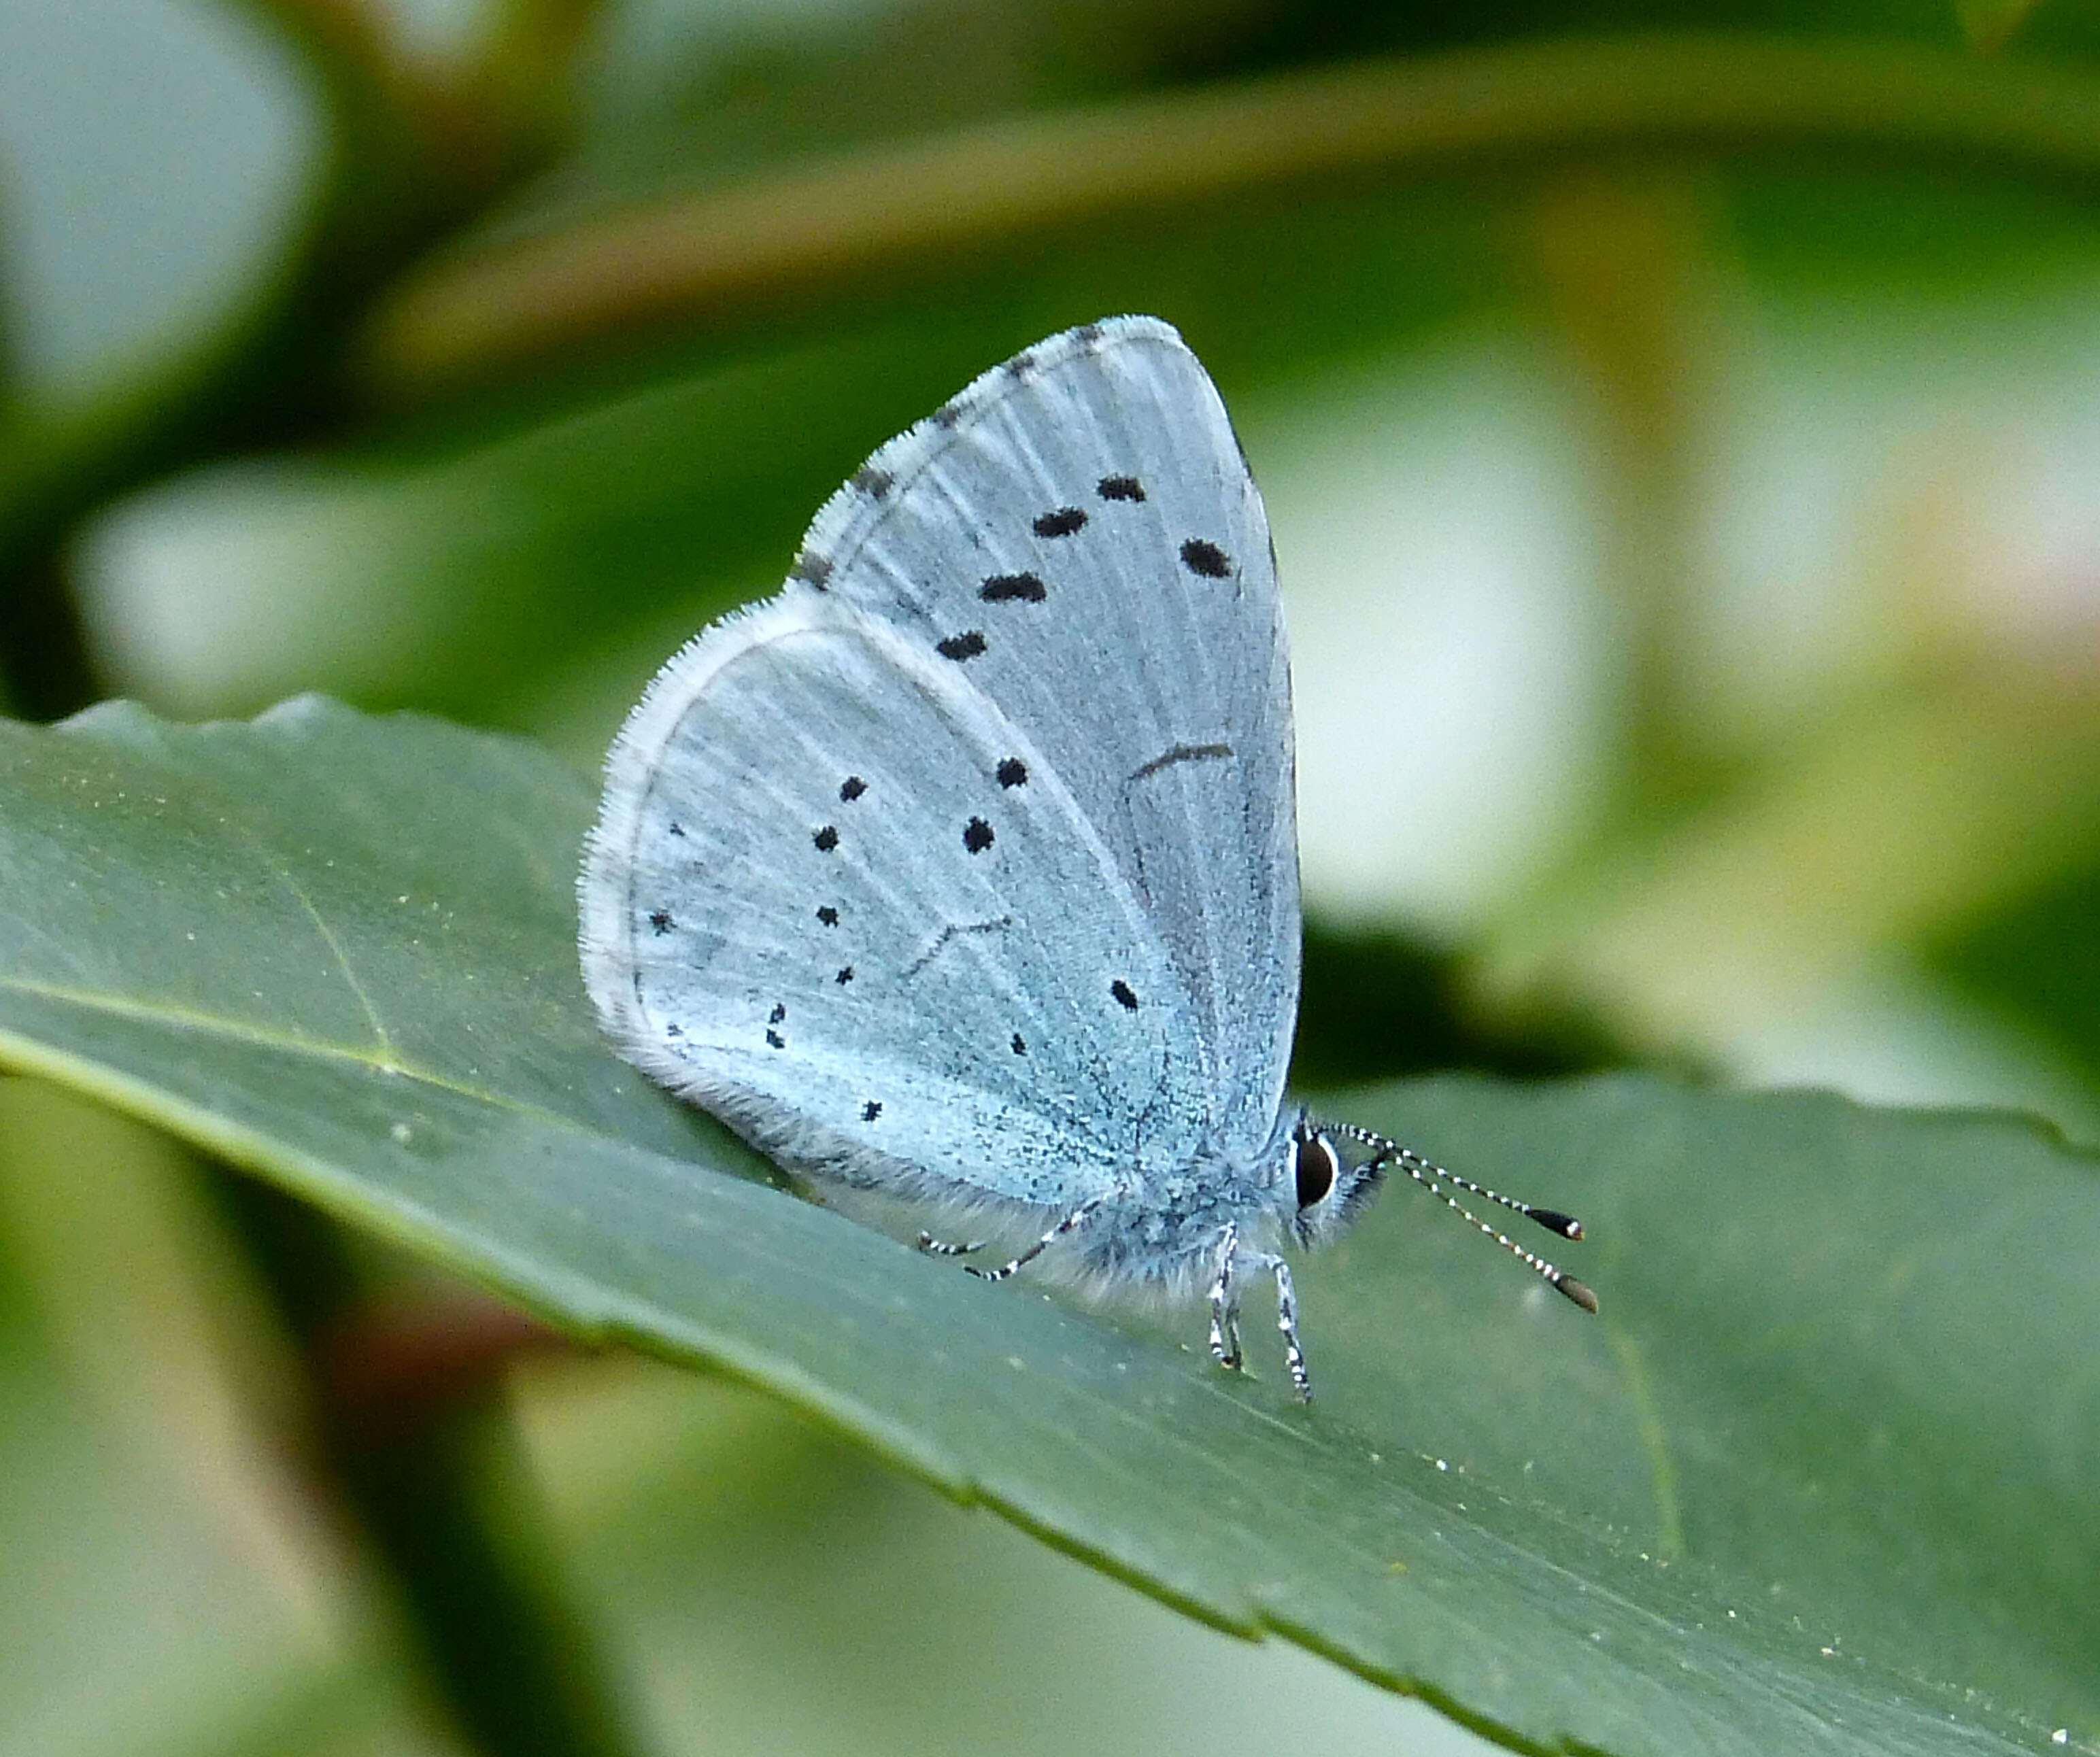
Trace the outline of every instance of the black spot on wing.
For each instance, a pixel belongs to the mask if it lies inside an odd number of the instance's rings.
[[[1021,1035],[1017,1032],[1012,1036],[1011,1046],[1013,1054],[1019,1055],[1026,1054],[1026,1045]]]
[[[1077,327],[1072,332],[1074,337],[1082,348],[1090,350],[1098,346],[1103,334],[1102,326],[1097,322],[1090,322]]]
[[[942,405],[936,410],[931,418],[936,425],[945,429],[951,429],[959,425],[964,412],[958,403],[951,402]]]
[[[849,803],[856,799],[867,791],[867,782],[858,776],[849,776],[840,785],[838,795],[842,802]]]
[[[1125,981],[1119,978],[1113,981],[1110,986],[1110,993],[1113,997],[1127,1011],[1135,1011],[1139,1005],[1137,996]]]
[[[668,834],[672,837],[683,839],[686,834],[678,821],[673,820],[668,825]]]
[[[836,973],[834,980],[837,985],[845,986],[854,980],[855,974],[854,967],[848,965],[840,968]]]
[[[818,906],[815,915],[821,923],[829,927],[835,927],[838,925],[840,918],[839,912],[836,907],[828,905]]]
[[[1017,378],[1026,377],[1034,371],[1037,363],[1033,350],[1023,350],[1004,363],[1004,370]]]
[[[803,550],[797,557],[788,574],[789,579],[800,580],[821,589],[825,586],[832,572],[832,563],[828,557],[813,551]]]
[[[942,656],[958,662],[982,654],[986,650],[986,641],[982,632],[968,631],[945,638],[937,643],[937,650]]]
[[[819,852],[830,852],[837,847],[840,839],[836,826],[827,825],[816,830],[813,836],[813,843]]]
[[[879,1101],[869,1100],[865,1103],[862,1113],[862,1121],[871,1122],[878,1119],[881,1113],[883,1107]]]
[[[889,473],[871,465],[864,465],[851,478],[851,484],[856,490],[873,498],[880,498],[886,495],[893,484],[893,478]]]
[[[1144,488],[1137,478],[1126,475],[1114,475],[1102,478],[1097,484],[1096,492],[1101,500],[1111,501],[1143,502],[1146,497]]]
[[[1025,784],[1028,778],[1028,771],[1025,764],[1019,758],[1009,757],[1000,760],[995,771],[995,777],[1002,787],[1010,789]]]
[[[1227,578],[1232,571],[1231,560],[1220,547],[1207,539],[1192,537],[1182,544],[1180,553],[1183,565],[1191,572],[1202,577],[1217,579]]]
[[[769,1015],[768,1024],[777,1024],[783,1023],[787,1015],[787,1010],[783,1003],[776,1003]]]
[[[1032,529],[1039,537],[1051,539],[1060,538],[1073,535],[1083,527],[1088,517],[1081,509],[1068,506],[1040,515],[1034,520]]]
[[[787,1046],[785,1040],[778,1031],[769,1028],[765,1033],[765,1041],[770,1046],[776,1050],[783,1050]]]
[[[1043,601],[1047,595],[1045,585],[1039,577],[1031,573],[1022,573],[989,576],[984,581],[979,593],[981,599],[986,602],[1022,601],[1039,603]]]
[[[973,854],[980,853],[994,844],[995,834],[991,827],[982,817],[972,817],[963,831],[962,839],[966,850]]]
[[[668,909],[659,909],[650,912],[647,918],[650,925],[655,934],[660,936],[669,932],[675,923]]]

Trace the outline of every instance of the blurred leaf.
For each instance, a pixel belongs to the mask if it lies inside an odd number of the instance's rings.
[[[120,706],[53,729],[0,731],[0,1056],[150,1118],[501,1289],[575,1330],[726,1369],[808,1409],[901,1465],[1224,1628],[1282,1633],[1514,1745],[1634,1752],[1984,1752],[2100,1737],[2100,1568],[2096,1568],[2100,1200],[2090,1164],[2018,1121],[1866,1112],[1828,1098],[1724,1099],[1621,1079],[1526,1092],[1464,1082],[1389,1090],[1352,1108],[1464,1166],[1585,1214],[1606,1316],[1593,1326],[1397,1189],[1304,1285],[1321,1405],[1290,1407],[1273,1358],[1233,1380],[1202,1358],[1185,1314],[1170,1339],[979,1282],[749,1178],[755,1162],[711,1124],[655,1094],[597,1043],[573,967],[570,883],[588,790],[530,747],[411,718],[373,721],[311,701],[245,725],[177,729]]]
[[[1932,963],[1964,991],[1996,1011],[2011,1015],[2025,1028],[2042,1033],[2069,1053],[2097,1089],[2100,1089],[2100,865],[2088,861],[2072,864],[2050,881],[1963,926],[1932,949]]]
[[[0,1751],[18,1757],[369,1757],[390,1750],[452,1750],[420,1701],[395,1630],[367,1574],[305,1499],[270,1350],[280,1345],[199,1205],[188,1155],[155,1134],[38,1081],[0,1077],[0,1572],[9,1596],[7,1640],[0,1642]]]
[[[1304,931],[1304,998],[1290,1072],[1293,1085],[1311,1090],[1459,1066],[1523,1077],[1586,1072],[1623,1064],[1630,1059],[1591,1019],[1573,1013],[1529,1015],[1518,1020],[1484,1019],[1467,1003],[1466,963],[1462,957],[1394,932],[1351,932],[1308,920]]]
[[[1632,1044],[1714,1048],[1736,1019],[1778,1015],[1891,949],[1947,936],[2089,856],[2099,832],[2091,808],[2100,794],[2100,690],[2088,659],[2074,646],[2063,658],[1980,661],[1877,695],[1803,726],[1709,806],[1571,856],[1553,880],[1507,914],[1483,952],[1480,989],[1493,1001],[1545,997],[1590,1009]]]
[[[1205,226],[1098,239],[1019,285],[974,288],[964,305],[876,314],[730,359],[651,356],[616,385],[589,376],[498,404],[482,402],[346,453],[241,463],[188,475],[119,505],[91,526],[77,569],[97,658],[121,689],[188,717],[249,713],[293,690],[321,688],[370,707],[417,707],[485,723],[576,730],[576,748],[598,750],[661,658],[707,619],[779,583],[816,507],[882,438],[907,425],[993,361],[1060,327],[1127,307],[1171,312],[1227,382],[1254,383],[1476,302],[1494,246],[1493,207],[1471,192],[1370,204],[1354,197],[1248,214],[1225,245]]]
[[[805,517],[882,427],[853,350],[810,346],[778,359],[659,385],[438,461],[388,456],[232,469],[145,497],[103,523],[88,548],[86,600],[104,657],[122,679],[192,711],[249,711],[291,688],[318,681],[385,706],[405,702],[489,718],[577,668],[578,650],[642,623],[653,654],[782,572]],[[941,372],[928,404],[952,389]]]
[[[541,149],[547,118],[503,91],[500,69],[459,86],[399,53],[383,8],[346,0],[234,0],[275,42],[262,43],[247,20],[188,18],[196,7],[117,2],[103,7],[35,10],[63,16],[57,77],[30,51],[16,57],[41,108],[61,91],[60,111],[90,166],[152,140],[130,112],[148,84],[162,123],[207,133],[207,148],[163,151],[131,182],[174,192],[141,227],[76,169],[54,197],[69,250],[116,263],[119,281],[147,284],[148,332],[131,322],[131,357],[63,396],[0,403],[0,686],[16,711],[44,716],[69,711],[95,694],[61,559],[77,526],[101,503],[161,473],[260,446],[305,443],[344,421],[342,347],[378,287],[519,174]],[[169,327],[167,270],[192,258],[201,221],[246,211],[240,273],[207,275],[209,296],[190,319]],[[256,152],[258,114],[276,112],[280,131],[311,134],[294,80],[301,74],[321,106],[320,139]],[[139,299],[89,287],[68,300],[73,312],[136,308]],[[198,45],[216,40],[209,86],[197,88]],[[254,187],[270,160],[269,192]]]
[[[564,1560],[607,1642],[646,1694],[658,1750],[792,1753],[796,1757],[1091,1757],[1094,1752],[1145,1753],[1147,1757],[1275,1757],[1284,1752],[1488,1757],[1481,1741],[1417,1701],[1394,1695],[1287,1642],[1249,1646],[1073,1561],[1005,1521],[955,1505],[748,1387],[629,1356],[570,1354],[514,1372],[510,1388],[533,1464],[527,1497],[546,1505]],[[957,1709],[958,1680],[967,1680],[968,1715]]]

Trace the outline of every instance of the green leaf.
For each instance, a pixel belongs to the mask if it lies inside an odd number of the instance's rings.
[[[573,1329],[721,1368],[772,1390],[925,1478],[1224,1628],[1281,1633],[1520,1747],[1663,1753],[2029,1751],[2100,1737],[2100,1497],[2089,1464],[2100,1444],[2100,1197],[2089,1164],[2018,1120],[1868,1112],[1825,1096],[1726,1097],[1627,1077],[1522,1090],[1460,1081],[1383,1089],[1348,1107],[1479,1176],[1583,1214],[1603,1319],[1588,1321],[1405,1187],[1387,1192],[1357,1234],[1301,1279],[1319,1404],[1291,1405],[1264,1325],[1250,1326],[1254,1379],[1211,1368],[1190,1314],[1163,1329],[1077,1313],[1021,1285],[988,1287],[754,1179],[755,1163],[715,1127],[656,1095],[598,1044],[572,965],[570,880],[589,790],[532,747],[409,717],[376,720],[309,701],[243,724],[177,729],[121,707],[51,729],[0,728],[0,1059],[99,1094],[505,1291]]]
[[[2091,929],[2100,915],[2100,850],[2089,850],[2023,893],[2007,896],[2001,907],[1963,923],[1928,949],[1931,966],[1970,998],[2060,1052],[2097,1089],[2100,1089],[2100,938]]]

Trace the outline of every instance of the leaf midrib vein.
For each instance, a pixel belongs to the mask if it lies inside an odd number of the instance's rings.
[[[131,1000],[21,977],[0,977],[0,989],[115,1016],[210,1034],[267,1049],[356,1065],[373,1072],[395,1076],[501,1110],[581,1130],[585,1125],[557,1112],[455,1079],[404,1059],[382,1029],[375,1048],[364,1048],[325,1041],[179,1007]]]

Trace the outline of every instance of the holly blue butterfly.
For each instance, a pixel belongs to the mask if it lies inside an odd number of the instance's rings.
[[[1370,1130],[1314,1121],[1284,1096],[1299,991],[1300,927],[1287,652],[1265,511],[1217,391],[1174,329],[1157,319],[1123,316],[1075,328],[1015,355],[872,456],[819,511],[779,594],[710,626],[664,667],[616,738],[580,883],[582,967],[596,1010],[621,1055],[825,1193],[957,1212],[1031,1244],[986,1276],[999,1279],[1042,1255],[1083,1283],[1207,1297],[1214,1357],[1238,1367],[1239,1297],[1251,1278],[1271,1279],[1293,1387],[1310,1396],[1284,1244],[1312,1245],[1337,1235],[1392,1167],[1405,1170],[1590,1310],[1588,1289],[1466,1213],[1444,1186],[1458,1186],[1575,1239],[1579,1225],[1454,1177]],[[947,1255],[982,1249],[920,1234],[922,1248]]]

